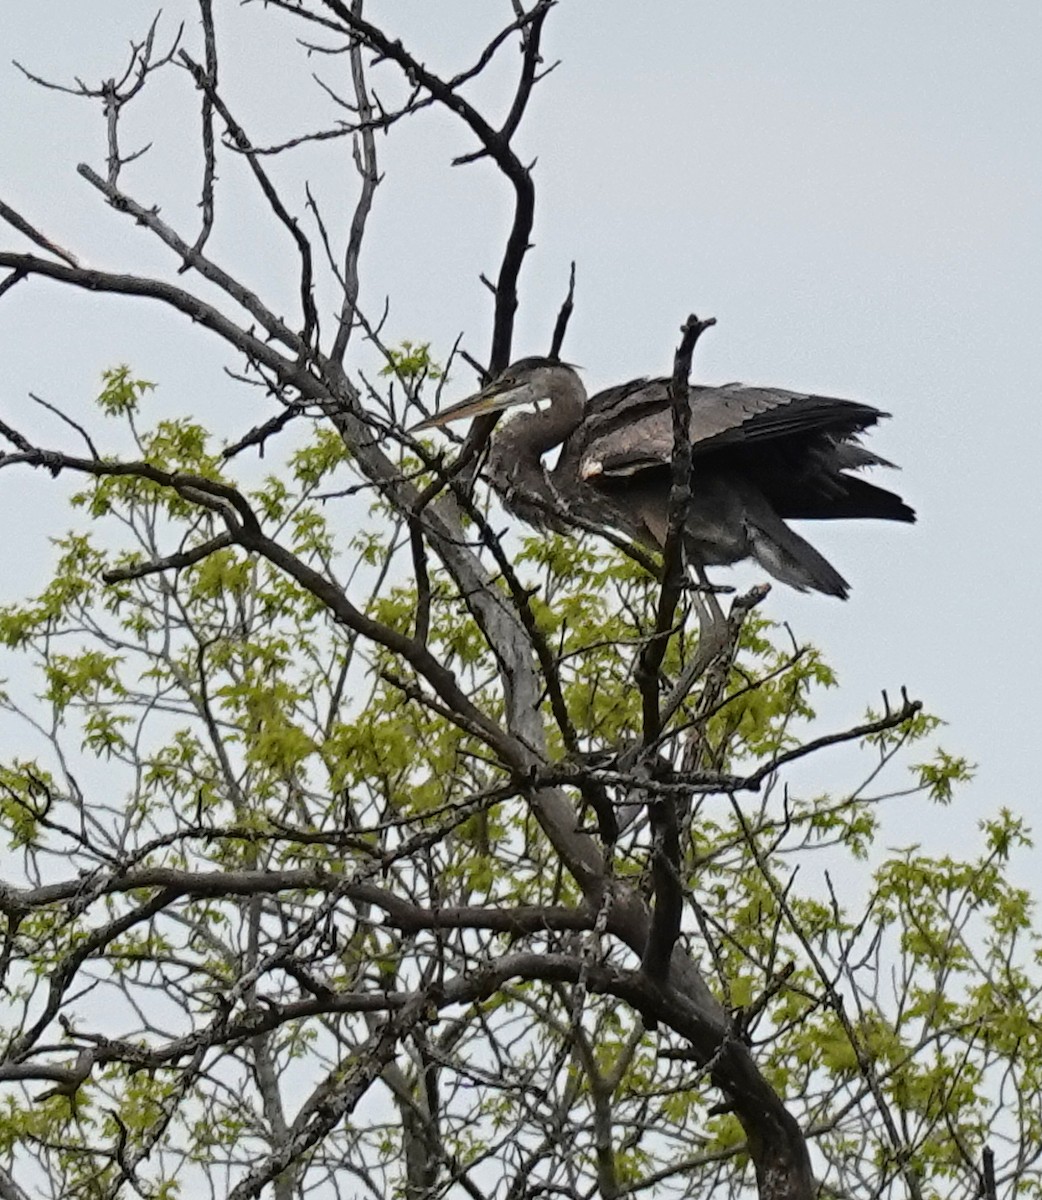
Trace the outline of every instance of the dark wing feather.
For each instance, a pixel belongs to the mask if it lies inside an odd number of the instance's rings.
[[[753,446],[803,435],[830,434],[849,437],[888,415],[871,406],[845,400],[774,389],[730,384],[715,388],[695,386],[691,387],[691,439],[696,456],[738,446]],[[576,446],[581,471],[587,475],[624,476],[670,463],[673,447],[672,417],[667,379],[633,381],[598,394],[589,403],[580,435],[582,446]],[[851,448],[850,459],[863,458],[857,465],[867,465],[874,455]]]
[[[915,511],[896,494],[867,481],[844,473],[829,475],[822,473],[807,474],[802,477],[761,476],[758,480],[765,495],[779,516],[788,519],[822,519],[871,518],[911,523],[915,521]]]

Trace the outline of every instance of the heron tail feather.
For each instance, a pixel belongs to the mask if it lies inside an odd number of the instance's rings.
[[[801,591],[811,590],[846,599],[849,593],[849,586],[843,578],[817,550],[792,530],[778,517],[773,520],[749,526],[748,533],[753,549],[753,557],[773,577]]]

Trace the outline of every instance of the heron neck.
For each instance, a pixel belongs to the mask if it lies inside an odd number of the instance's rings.
[[[501,446],[519,457],[538,460],[542,455],[562,443],[578,426],[581,421],[586,397],[582,383],[576,378],[560,381],[548,406],[541,411],[528,411],[515,416],[497,429],[494,440],[500,442]]]

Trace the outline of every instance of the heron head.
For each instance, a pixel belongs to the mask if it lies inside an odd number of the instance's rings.
[[[514,362],[496,378],[479,391],[413,426],[413,432],[444,425],[466,418],[475,417],[545,400],[552,400],[559,391],[558,385],[564,372],[574,377],[574,367],[558,360],[538,357],[527,357]]]

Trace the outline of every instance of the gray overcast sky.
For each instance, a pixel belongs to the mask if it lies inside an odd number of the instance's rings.
[[[845,686],[826,711],[834,725],[857,718],[864,704],[902,683],[951,723],[942,742],[981,764],[949,827],[963,831],[1000,804],[1032,808],[1042,634],[1038,618],[1042,370],[1037,344],[1042,305],[1042,8],[1037,1],[829,4],[814,0],[640,3],[624,0],[562,0],[547,22],[545,55],[562,63],[541,86],[522,143],[537,161],[537,243],[524,272],[517,353],[545,350],[571,259],[578,261],[577,307],[565,349],[593,387],[668,368],[681,321],[691,309],[720,323],[699,345],[695,370],[707,383],[739,379],[865,399],[895,414],[872,444],[904,467],[898,487],[921,513],[916,528],[843,523],[810,535],[855,587],[848,604],[775,590],[768,611],[823,647]],[[146,234],[106,208],[74,171],[80,159],[101,167],[105,144],[99,115],[85,102],[33,87],[9,63],[13,57],[49,79],[96,78],[118,73],[128,39],[142,35],[151,6],[115,0],[4,0],[0,38],[0,191],[55,238],[100,266],[146,271],[172,268]],[[432,112],[379,142],[385,175],[363,259],[365,301],[374,312],[391,296],[390,338],[428,340],[443,355],[461,330],[475,354],[486,349],[490,306],[476,275],[496,270],[510,196],[487,165],[450,170],[449,158],[472,147],[461,129]],[[1,410],[63,439],[25,400],[30,389],[83,415],[103,368],[123,360],[159,384],[162,413],[195,412],[228,434],[258,419],[220,369],[233,363],[221,348],[155,307],[81,296],[32,282],[0,299]],[[218,20],[228,33],[222,78],[258,142],[329,124],[330,103],[285,66],[291,26],[261,8],[217,3]],[[156,144],[125,178],[132,192],[194,229],[196,100],[183,78],[170,77],[127,123],[128,144]],[[369,9],[446,73],[466,64],[509,9],[504,0],[388,0]],[[276,229],[252,221],[257,208],[232,167],[222,175],[220,200],[234,211],[211,245],[265,294],[281,289],[292,307],[292,261]],[[50,478],[2,475],[9,559],[28,565],[0,585],[9,599],[42,579],[49,535],[68,525]],[[333,216],[353,202],[355,182],[343,143],[301,152],[283,174],[298,212],[305,173]],[[161,30],[187,20],[189,44],[197,50],[192,5],[167,3]],[[892,842],[911,840],[924,817],[922,808],[896,824]],[[494,101],[494,80],[476,94]]]

